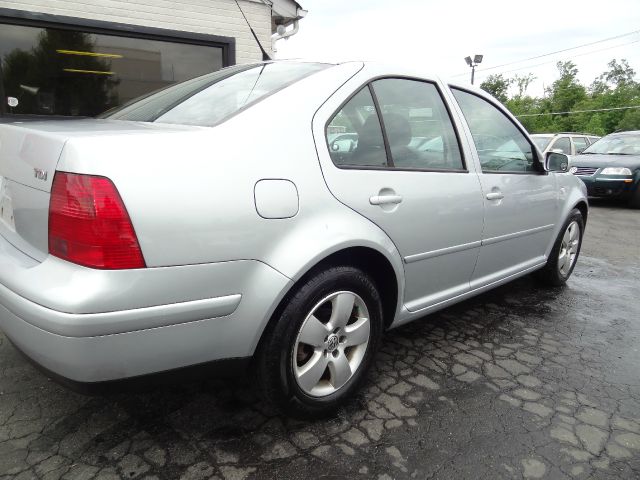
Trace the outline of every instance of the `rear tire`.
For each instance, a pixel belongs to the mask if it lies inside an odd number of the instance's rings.
[[[540,270],[535,273],[536,278],[543,284],[549,286],[559,286],[564,285],[571,275],[576,264],[580,252],[584,230],[584,220],[581,212],[577,209],[573,209],[564,224],[555,242],[545,266]]]
[[[315,274],[302,282],[286,300],[280,314],[266,332],[255,357],[255,371],[258,383],[266,400],[287,415],[302,417],[316,417],[331,414],[339,407],[356,391],[372,363],[379,344],[383,327],[382,305],[376,286],[370,277],[359,269],[349,266],[337,266]]]

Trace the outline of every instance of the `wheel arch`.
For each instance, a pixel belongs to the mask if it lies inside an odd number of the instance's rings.
[[[586,225],[587,221],[588,213],[588,206],[586,201],[582,200],[575,204],[573,208],[577,209],[581,212],[583,219],[584,224]]]
[[[384,327],[388,328],[392,323],[401,307],[403,283],[391,260],[382,252],[369,246],[356,245],[352,246],[346,246],[327,253],[319,260],[307,267],[296,275],[286,292],[280,300],[270,316],[258,338],[254,354],[259,350],[261,344],[275,324],[290,298],[308,278],[319,272],[334,266],[345,265],[353,266],[360,269],[371,276],[379,291],[382,302]]]
[[[370,247],[360,246],[354,246],[341,249],[330,254],[315,264],[304,273],[291,289],[310,276],[318,272],[334,266],[345,265],[356,267],[371,276],[378,289],[383,305],[384,327],[389,327],[393,321],[399,308],[399,296],[400,286],[396,272],[388,258],[380,252]]]

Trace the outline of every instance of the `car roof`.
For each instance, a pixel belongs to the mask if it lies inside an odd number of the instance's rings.
[[[356,63],[363,64],[364,68],[378,72],[382,75],[396,76],[403,76],[437,80],[454,88],[457,88],[473,92],[485,98],[494,98],[487,92],[479,87],[457,79],[449,78],[444,75],[440,75],[431,68],[422,66],[418,64],[409,64],[405,62],[395,62],[371,60],[362,60],[354,59],[343,61],[330,61],[310,59],[294,59],[282,59],[260,62],[255,62],[254,65],[259,65],[263,63],[282,62],[317,63],[322,63],[330,65],[339,65],[351,63]]]

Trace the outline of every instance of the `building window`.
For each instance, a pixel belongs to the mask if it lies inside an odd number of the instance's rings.
[[[147,38],[136,38],[108,33],[96,33],[75,29],[7,24],[0,23],[0,97],[3,103],[0,114],[20,114],[82,116],[93,116],[160,88],[220,69],[225,65],[224,46],[205,45]]]

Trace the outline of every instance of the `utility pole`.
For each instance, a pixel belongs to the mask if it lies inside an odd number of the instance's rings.
[[[468,66],[471,67],[471,82],[472,86],[474,84],[475,74],[475,67],[482,62],[483,58],[483,55],[476,55],[478,54],[474,55],[473,59],[469,56],[465,57],[465,60]]]

